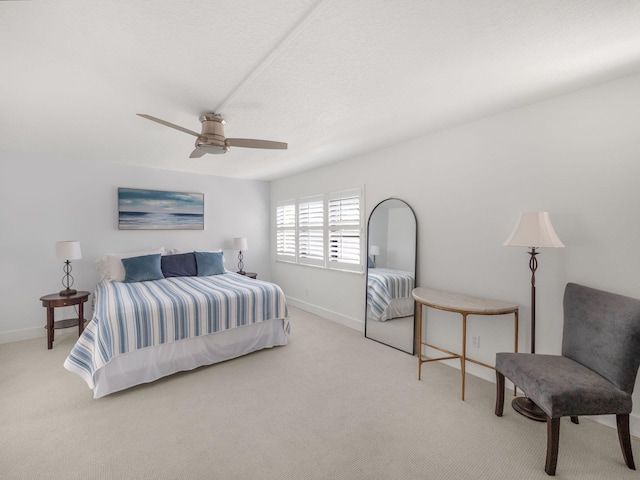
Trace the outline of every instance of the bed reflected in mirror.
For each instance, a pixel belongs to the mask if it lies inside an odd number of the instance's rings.
[[[401,200],[392,198],[380,202],[373,210],[368,220],[367,251],[368,258],[365,333],[366,337],[414,355],[415,306],[411,293],[415,286],[417,231],[415,214],[409,205]]]

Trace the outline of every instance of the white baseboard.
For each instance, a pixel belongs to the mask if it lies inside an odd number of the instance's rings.
[[[640,438],[640,416],[634,413],[630,414],[630,431],[631,435],[637,438]]]
[[[0,344],[10,343],[38,338],[46,337],[47,333],[46,329],[43,327],[36,327],[32,328],[5,332],[0,332]]]
[[[640,438],[640,416],[632,413],[629,420],[630,426],[630,431],[631,435],[635,437]],[[590,418],[597,422],[608,426],[617,430],[616,419],[615,415],[604,415],[602,416],[595,416]]]
[[[288,303],[293,306],[317,315],[358,331],[364,334],[364,319],[357,319],[329,310],[292,297],[287,297]]]

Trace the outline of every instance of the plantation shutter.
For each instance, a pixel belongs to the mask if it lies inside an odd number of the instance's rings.
[[[291,261],[295,261],[296,255],[296,207],[293,201],[288,203],[283,203],[277,206],[276,215],[276,227],[277,231],[276,238],[276,254],[280,260]]]
[[[328,202],[328,250],[329,267],[353,270],[362,270],[361,261],[361,194],[359,189],[346,192],[342,192],[330,195]]]
[[[324,206],[324,200],[322,196],[304,198],[299,201],[298,222],[298,258],[300,263],[320,265],[324,265],[324,227],[325,223]]]

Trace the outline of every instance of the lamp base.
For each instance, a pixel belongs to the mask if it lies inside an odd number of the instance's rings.
[[[245,271],[241,270],[237,271],[237,273],[241,275],[245,275],[246,273]]]
[[[61,290],[59,293],[59,295],[64,296],[69,296],[73,295],[77,293],[77,290],[68,288],[67,289]]]
[[[545,412],[539,407],[530,399],[526,397],[517,397],[513,399],[512,404],[513,409],[522,415],[532,420],[542,422],[546,422],[547,417]]]

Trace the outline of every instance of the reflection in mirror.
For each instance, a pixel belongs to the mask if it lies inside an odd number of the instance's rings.
[[[417,231],[415,214],[407,203],[398,199],[387,199],[378,204],[373,210],[368,220],[367,251],[368,256],[367,279],[367,298],[365,328],[365,337],[375,340],[408,353],[414,354],[415,308],[411,293],[415,285]]]

